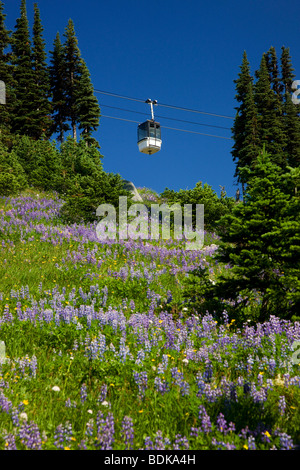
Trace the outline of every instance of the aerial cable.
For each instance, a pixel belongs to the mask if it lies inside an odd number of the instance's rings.
[[[164,119],[181,122],[185,123],[198,125],[208,127],[218,128],[220,129],[231,130],[231,128],[226,127],[222,126],[212,125],[208,124],[200,123],[193,121],[184,120],[175,118],[158,115],[155,116],[161,119]],[[120,110],[143,115],[148,115],[148,113],[118,107],[108,105],[100,104],[100,107],[104,107],[112,109]]]
[[[218,117],[229,119],[234,119],[234,117],[230,116],[206,112],[195,109],[186,108],[162,103],[158,103],[160,107],[164,107],[181,110],[185,111],[190,112]],[[105,91],[94,89],[94,92],[102,94],[116,97],[133,101],[145,103],[145,100],[134,98]]]
[[[206,136],[214,137],[223,139],[228,140],[232,140],[232,138],[228,137],[221,136],[208,134],[195,131],[188,130],[175,128],[166,126],[161,126],[161,128],[163,128],[173,130],[190,133]],[[103,115],[102,113],[101,117],[119,120],[134,123],[138,123],[139,125],[139,121],[132,120],[123,118],[113,117],[115,116]]]

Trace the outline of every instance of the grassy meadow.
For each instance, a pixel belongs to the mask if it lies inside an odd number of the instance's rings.
[[[209,268],[212,282],[225,267],[213,262],[218,240],[213,234],[205,233],[205,246],[199,251],[186,251],[182,241],[170,240],[147,241],[137,240],[99,242],[94,225],[62,225],[58,214],[63,203],[56,195],[29,190],[16,197],[1,197],[0,202],[0,339],[3,343],[0,367],[0,449],[143,450],[190,450],[229,449],[244,450],[295,449],[300,443],[300,366],[293,361],[293,342],[300,339],[300,325],[273,317],[263,324],[245,324],[238,328],[233,320],[229,322],[225,310],[222,319],[216,319],[213,311],[201,316],[190,311],[183,303],[183,283],[189,272],[200,266]],[[149,192],[149,202],[156,200]]]

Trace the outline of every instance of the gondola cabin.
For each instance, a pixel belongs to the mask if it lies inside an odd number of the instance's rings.
[[[139,151],[143,153],[151,155],[157,152],[161,149],[162,140],[161,139],[161,129],[160,124],[152,119],[138,125],[138,142]]]

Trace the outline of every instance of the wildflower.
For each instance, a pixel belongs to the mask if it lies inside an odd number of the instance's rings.
[[[286,405],[285,396],[280,396],[279,398],[279,402],[278,406],[280,415],[283,416],[285,412]]]
[[[21,402],[25,405],[28,405],[29,404],[28,400],[23,400],[23,402]]]
[[[127,449],[131,449],[133,444],[134,436],[133,422],[131,418],[127,416],[125,416],[122,422],[122,424],[121,435],[124,440]]]
[[[59,392],[60,390],[61,389],[57,386],[53,386],[52,389],[54,391],[55,391]]]
[[[23,412],[21,412],[19,416],[19,418],[25,421],[27,421],[28,418],[27,413]]]

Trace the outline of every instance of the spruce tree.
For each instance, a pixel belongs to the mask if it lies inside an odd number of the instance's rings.
[[[50,96],[50,84],[48,67],[46,61],[45,42],[42,37],[43,29],[41,22],[39,9],[36,3],[34,5],[33,41],[32,56],[33,61],[34,79],[36,89],[34,107],[35,105],[35,120],[37,124],[34,137],[38,139],[44,134],[49,136],[49,131],[51,124],[51,105],[49,100]]]
[[[221,276],[215,292],[217,297],[230,300],[234,303],[233,314],[240,315],[240,320],[248,319],[243,315],[254,315],[254,309],[245,310],[245,303],[250,297],[258,296],[257,315],[253,320],[264,321],[272,314],[285,318],[290,318],[299,312],[300,298],[300,200],[294,190],[295,184],[293,180],[294,172],[290,171],[284,174],[281,168],[273,163],[269,154],[264,149],[257,159],[255,169],[244,168],[248,178],[247,192],[244,204],[238,204],[232,210],[231,214],[224,216],[223,221],[228,230],[221,234],[221,243],[216,257],[217,261],[230,264],[229,272]]]
[[[287,138],[285,150],[287,157],[287,165],[295,168],[300,166],[300,120],[297,107],[300,105],[295,105],[292,101],[291,94],[288,92],[285,93],[284,110],[284,119],[285,131]]]
[[[284,97],[286,93],[291,93],[292,87],[291,89],[292,84],[295,79],[294,69],[292,66],[289,48],[282,46],[282,52],[280,60],[281,64],[281,89]]]
[[[64,52],[58,31],[53,44],[53,51],[49,51],[51,56],[49,69],[50,79],[50,85],[52,100],[52,121],[51,134],[58,134],[57,140],[62,143],[64,140],[64,133],[70,130],[70,125],[66,122],[67,118],[66,89],[65,82],[64,57]]]
[[[26,7],[26,0],[21,0],[20,13],[20,18],[17,19],[15,29],[13,33],[12,50],[13,54],[12,59],[14,67],[13,76],[15,83],[15,98],[12,127],[12,131],[16,133],[23,134],[34,137],[36,134],[37,119],[36,118],[36,110],[34,105],[36,98],[36,88],[32,61],[30,35]]]
[[[236,165],[234,177],[237,177],[237,182],[242,183],[243,193],[246,181],[241,179],[240,168],[246,166],[252,166],[258,154],[257,148],[259,144],[258,133],[258,117],[253,95],[253,78],[250,73],[250,65],[247,56],[246,51],[243,52],[243,60],[240,69],[239,78],[233,82],[236,84],[236,94],[235,98],[240,105],[234,109],[237,111],[232,130],[234,142],[233,148],[231,152]]]
[[[81,65],[80,76],[76,90],[75,96],[78,122],[79,122],[79,129],[82,129],[82,136],[88,146],[93,144],[99,147],[99,143],[92,137],[92,131],[95,131],[99,125],[100,109],[98,102],[94,94],[94,89],[90,78],[90,74],[85,62],[82,58],[81,60]]]
[[[0,124],[1,130],[9,130],[11,126],[11,118],[14,100],[13,86],[12,71],[12,67],[10,63],[11,55],[10,51],[8,49],[11,43],[11,31],[7,30],[5,24],[4,4],[0,1],[0,80],[4,82],[5,86],[5,104],[0,104]]]
[[[254,95],[255,103],[259,117],[259,137],[261,144],[265,144],[267,150],[272,156],[273,162],[284,168],[286,165],[287,158],[283,150],[286,144],[286,138],[282,115],[282,109],[279,97],[271,88],[269,73],[267,66],[266,55],[263,54],[261,61],[259,70],[256,73],[257,80],[254,89],[255,90]]]
[[[67,119],[70,121],[73,138],[75,141],[77,138],[77,131],[76,127],[78,123],[78,119],[76,99],[77,95],[77,89],[80,77],[81,67],[81,55],[78,46],[78,41],[75,32],[73,21],[70,19],[65,30],[64,36],[66,39],[64,45],[64,68],[65,78],[66,100]]]
[[[269,73],[269,79],[271,88],[278,97],[280,101],[281,99],[281,87],[279,71],[278,62],[276,51],[273,45],[265,55],[266,62]]]

